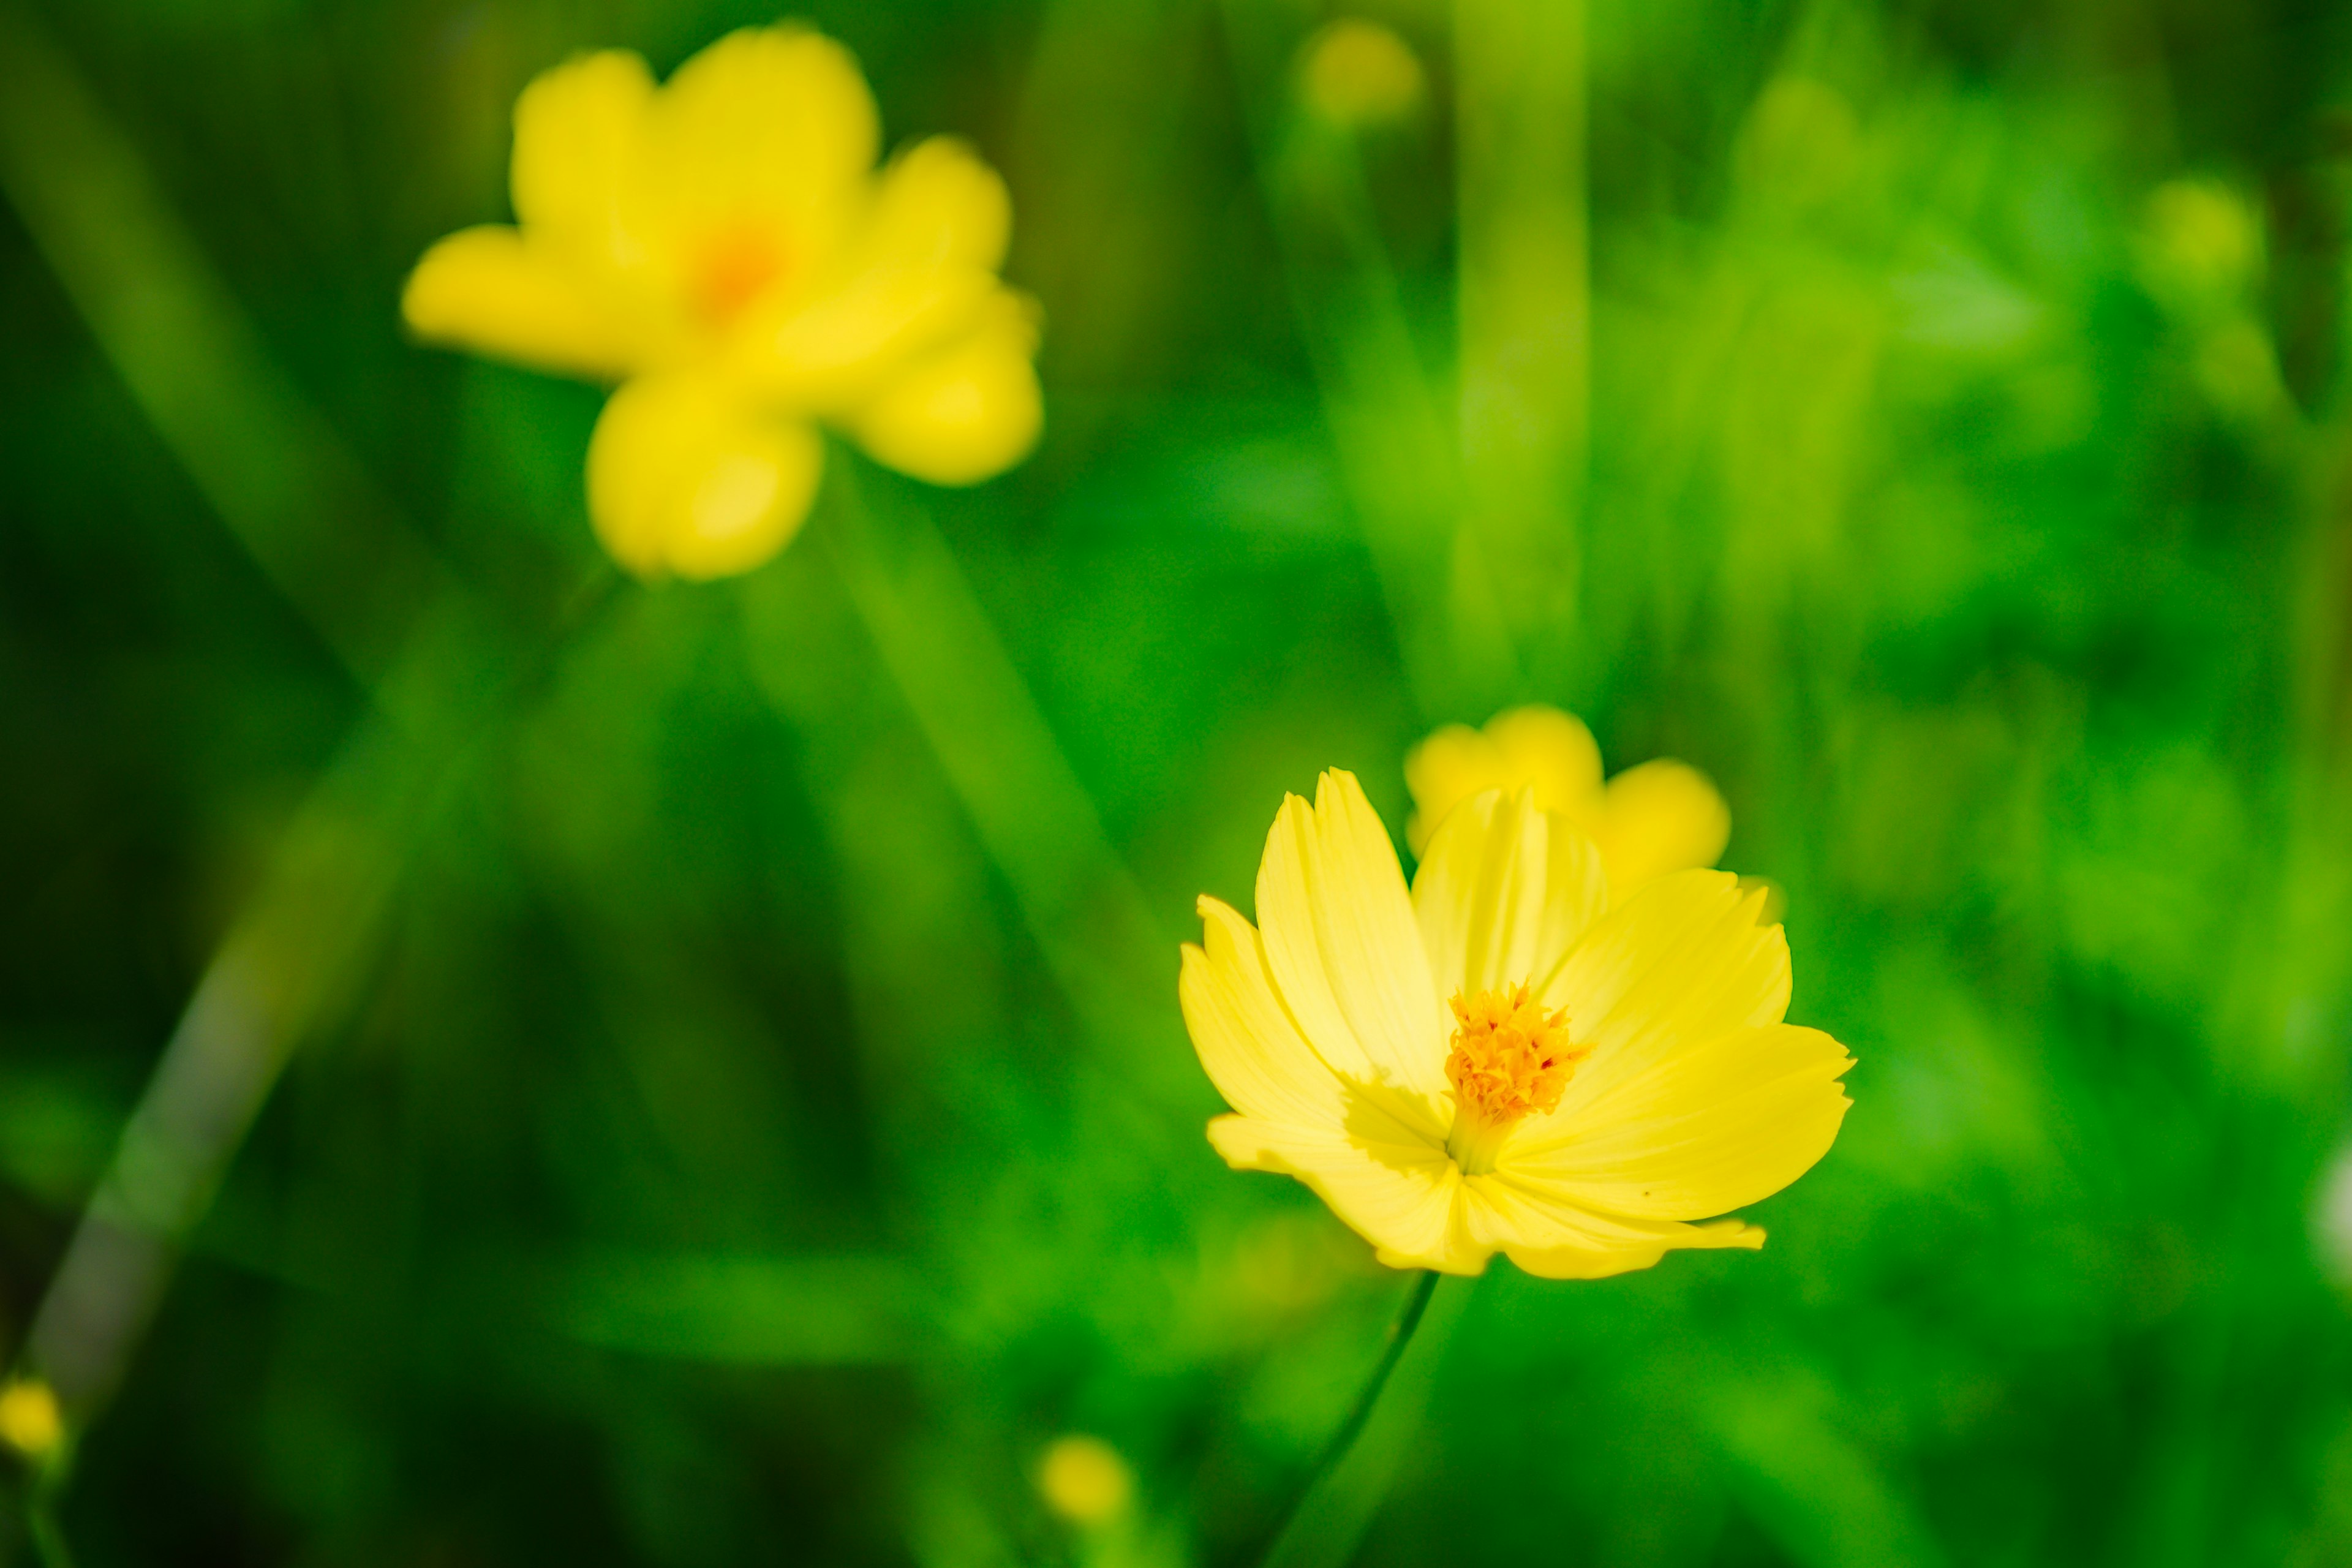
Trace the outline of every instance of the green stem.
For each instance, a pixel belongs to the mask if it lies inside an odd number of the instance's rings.
[[[1389,1330],[1383,1352],[1345,1418],[1328,1440],[1269,1538],[1260,1563],[1271,1563],[1308,1501],[1339,1467],[1368,1424],[1381,1396],[1427,1310],[1440,1278],[1435,1270],[1423,1270]]]
[[[259,331],[183,221],[135,142],[25,0],[0,0],[0,196],[13,208],[135,404],[234,536],[355,677],[383,702],[404,689],[388,678],[428,605],[456,588],[427,540],[398,513],[345,440],[273,358]]]
[[[283,833],[267,879],[213,954],[121,1134],[119,1147],[33,1314],[24,1352],[28,1364],[50,1383],[77,1429],[93,1420],[123,1378],[167,1288],[180,1250],[207,1212],[246,1136],[295,1050],[350,1015],[386,928],[400,877],[454,796],[479,770],[504,718],[525,708],[555,677],[565,655],[596,628],[625,589],[610,568],[598,568],[572,592],[535,656],[485,651],[461,601],[443,599],[384,680],[407,693],[365,715]]]
[[[63,1468],[52,1462],[35,1477],[28,1494],[26,1521],[27,1531],[41,1568],[73,1568],[73,1561],[58,1512],[58,1503],[62,1489]]]
[[[1552,689],[1571,665],[1581,594],[1581,516],[1589,462],[1591,304],[1586,173],[1585,0],[1456,0],[1454,8],[1457,174],[1458,423],[1466,531],[1481,546],[1499,612],[1538,689]]]
[[[1501,616],[1484,545],[1461,526],[1461,453],[1447,403],[1423,365],[1352,133],[1286,108],[1286,61],[1298,42],[1282,13],[1249,0],[1226,0],[1226,30],[1248,117],[1258,179],[1348,495],[1386,599],[1405,674],[1425,719],[1485,714],[1519,692],[1518,656]]]
[[[1099,1041],[1128,1042],[1167,1021],[1163,1007],[1138,1010],[1137,996],[1166,996],[1170,942],[1105,828],[1099,815],[943,538],[919,510],[903,503],[868,502],[852,463],[844,461],[828,481],[827,516],[810,542],[831,558],[850,604],[961,804],[1081,1024]]]

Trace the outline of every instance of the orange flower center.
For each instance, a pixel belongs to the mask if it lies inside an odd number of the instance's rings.
[[[1449,1003],[1456,1023],[1444,1068],[1456,1097],[1456,1118],[1447,1148],[1466,1175],[1491,1170],[1505,1134],[1528,1114],[1549,1114],[1558,1106],[1576,1065],[1592,1047],[1571,1043],[1565,1009],[1547,1009],[1532,997],[1529,985],[1520,984],[1499,989],[1456,994]]]
[[[743,220],[719,229],[705,239],[696,251],[688,280],[696,304],[706,321],[724,327],[787,272],[791,258],[786,247],[772,226]]]

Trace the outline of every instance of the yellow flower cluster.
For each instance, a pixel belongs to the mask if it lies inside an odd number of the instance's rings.
[[[518,224],[468,228],[433,246],[408,279],[404,314],[419,335],[542,369],[619,383],[594,431],[587,461],[590,516],[608,552],[638,575],[709,578],[745,571],[771,558],[798,530],[815,495],[824,458],[819,425],[839,429],[881,463],[937,484],[975,483],[1025,456],[1041,430],[1034,307],[998,279],[1011,228],[1004,184],[961,142],[939,137],[911,146],[877,170],[879,116],[856,62],[839,44],[801,26],[738,31],[704,49],[657,87],[637,55],[606,50],[545,72],[517,103],[510,189]]]

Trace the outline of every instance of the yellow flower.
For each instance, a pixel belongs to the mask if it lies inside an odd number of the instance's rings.
[[[2137,247],[2140,278],[2160,301],[2187,314],[2207,313],[2238,301],[2261,277],[2264,265],[2264,238],[2260,216],[2245,199],[2223,184],[2207,179],[2181,178],[2159,185],[2147,198],[2145,224]]]
[[[1423,851],[1436,828],[1457,805],[1487,789],[1533,787],[1537,805],[1562,816],[1599,845],[1612,897],[1620,901],[1665,872],[1712,866],[1729,839],[1730,814],[1707,776],[1680,762],[1661,758],[1627,770],[1603,784],[1600,752],[1587,726],[1570,714],[1539,704],[1505,711],[1478,731],[1455,723],[1434,731],[1406,758],[1405,777],[1417,808],[1408,822],[1408,839],[1416,855]]]
[[[64,1421],[56,1395],[47,1383],[33,1378],[10,1382],[0,1393],[0,1439],[30,1459],[42,1459],[56,1448],[64,1436]]]
[[[1453,811],[1434,834],[1409,893],[1389,837],[1352,775],[1326,773],[1314,805],[1287,798],[1271,832],[1255,888],[1258,929],[1213,897],[1201,900],[1205,942],[1184,950],[1180,997],[1202,1064],[1234,1112],[1209,1123],[1210,1142],[1234,1167],[1289,1173],[1308,1184],[1391,1266],[1477,1274],[1497,1249],[1531,1275],[1588,1279],[1650,1266],[1670,1248],[1761,1246],[1762,1232],[1734,1218],[1693,1224],[1760,1200],[1795,1180],[1828,1150],[1849,1103],[1838,1080],[1851,1058],[1826,1033],[1784,1024],[1790,970],[1781,930],[1758,922],[1763,897],[1709,869],[1674,872],[1610,910],[1597,848],[1526,791],[1485,793]]]
[[[1337,125],[1351,128],[1370,127],[1402,119],[1420,106],[1425,87],[1422,63],[1392,29],[1364,18],[1344,17],[1326,25],[1307,43],[1301,52],[1300,89],[1306,103],[1315,113]]]
[[[800,527],[815,492],[824,453],[817,425],[838,428],[881,462],[931,483],[976,483],[1020,460],[1041,429],[1034,307],[998,279],[1011,224],[1004,184],[960,142],[933,137],[876,166],[879,117],[855,60],[839,44],[801,26],[740,30],[701,51],[657,88],[640,57],[622,50],[592,54],[541,74],[518,100],[510,179],[517,225],[471,227],[433,246],[407,282],[403,311],[421,336],[551,371],[621,383],[598,422],[588,458],[589,511],[614,557],[637,574],[709,578],[747,570],[774,555]]]
[[[1097,1527],[1121,1516],[1130,1505],[1134,1488],[1131,1470],[1117,1450],[1102,1439],[1084,1434],[1068,1434],[1055,1439],[1045,1450],[1037,1475],[1038,1490],[1051,1510],[1067,1521],[1084,1527]]]

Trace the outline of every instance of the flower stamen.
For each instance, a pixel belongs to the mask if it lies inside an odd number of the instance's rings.
[[[1444,1071],[1455,1092],[1456,1116],[1447,1149],[1465,1175],[1492,1171],[1496,1154],[1508,1131],[1530,1114],[1549,1114],[1557,1107],[1577,1064],[1592,1047],[1571,1042],[1565,1009],[1547,1009],[1533,998],[1528,984],[1519,984],[1500,989],[1455,994],[1449,1005],[1456,1021]]]
[[[695,300],[705,319],[719,327],[729,323],[786,272],[791,259],[782,240],[766,226],[745,220],[723,227],[706,239],[697,251],[691,283]]]

